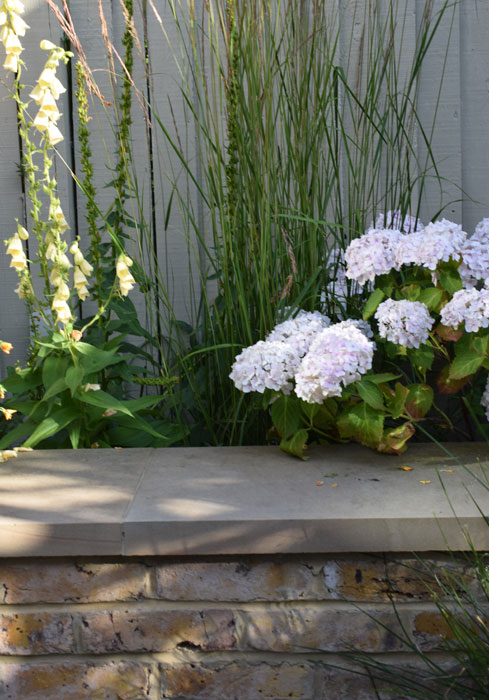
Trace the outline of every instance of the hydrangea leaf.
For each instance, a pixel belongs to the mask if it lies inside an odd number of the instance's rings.
[[[365,402],[348,406],[340,415],[337,422],[338,427],[341,437],[352,438],[360,442],[366,446],[376,449],[381,442],[383,437],[384,413],[374,409]]]
[[[421,345],[419,348],[413,349],[409,351],[409,355],[411,360],[413,364],[420,368],[425,369],[431,369],[435,356],[432,348],[426,345]]]
[[[362,313],[362,317],[364,321],[368,320],[375,312],[385,296],[384,292],[380,289],[376,288],[370,295],[366,302]]]
[[[484,356],[478,355],[469,349],[468,351],[462,352],[455,357],[450,367],[449,374],[449,379],[454,380],[471,376],[477,371],[484,361]]]
[[[437,310],[439,307],[444,297],[444,291],[436,287],[429,287],[422,290],[418,298],[418,300],[426,305],[430,311]]]
[[[335,422],[338,411],[338,403],[332,398],[328,398],[320,405],[318,405],[318,410],[315,415],[313,423],[317,428],[326,430],[332,426]]]
[[[370,382],[377,384],[381,384],[398,379],[402,376],[400,374],[388,373],[378,373],[374,374],[368,374],[364,376]]]
[[[462,337],[464,332],[462,328],[455,329],[449,326],[446,326],[440,323],[435,329],[435,333],[444,340],[449,341],[456,342]]]
[[[439,374],[436,381],[438,390],[440,394],[452,394],[457,392],[471,380],[471,375],[457,379],[450,378],[449,374],[450,372],[450,365],[446,365]]]
[[[407,448],[406,442],[414,435],[415,429],[412,423],[408,421],[397,427],[386,429],[384,432],[382,442],[379,444],[378,451],[384,453],[401,455]]]
[[[479,337],[474,338],[471,334],[465,334],[455,345],[455,358],[452,363],[448,375],[450,380],[461,379],[475,373],[483,363],[487,356],[489,340],[489,336]]]
[[[420,300],[421,289],[418,284],[411,284],[402,287],[401,291],[402,293],[402,297],[406,300],[412,301],[416,301]]]
[[[393,419],[397,419],[402,415],[405,409],[405,403],[409,394],[409,389],[397,381],[394,391],[388,388],[384,392],[386,407]]]
[[[410,384],[406,387],[409,391],[405,406],[408,413],[411,416],[415,419],[420,419],[429,411],[433,403],[434,395],[433,389],[429,385],[416,383],[414,384]]]
[[[452,295],[463,288],[462,280],[458,271],[458,263],[451,260],[447,262],[439,262],[437,269],[439,273],[440,283],[443,288]]]
[[[377,385],[365,378],[361,379],[363,380],[357,382],[356,385],[358,393],[363,400],[370,406],[375,409],[380,410],[384,410],[384,402],[382,392]]]
[[[285,452],[294,456],[298,457],[304,461],[308,459],[303,453],[307,446],[308,431],[305,429],[300,429],[288,439],[282,439],[280,445],[280,449]]]
[[[271,405],[271,415],[273,423],[282,437],[286,439],[298,431],[302,424],[302,414],[300,401],[296,397],[290,396],[282,395]]]

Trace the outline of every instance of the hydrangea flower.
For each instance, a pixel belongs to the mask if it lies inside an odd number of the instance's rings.
[[[477,224],[474,233],[471,237],[471,240],[476,240],[486,244],[489,240],[489,218],[484,218]]]
[[[265,340],[272,342],[285,342],[292,346],[297,355],[301,358],[305,355],[308,350],[311,343],[316,335],[331,324],[331,320],[326,316],[317,311],[311,312],[300,310],[298,314],[295,318],[287,320],[279,324],[266,336]]]
[[[461,257],[461,250],[466,240],[467,235],[460,226],[445,219],[434,223],[430,223],[422,230],[403,236],[399,241],[395,258],[395,264],[398,270],[402,265],[411,264],[422,266],[434,271],[440,261],[447,261],[451,258],[458,261]]]
[[[421,221],[415,217],[407,215],[403,218],[399,210],[391,211],[390,209],[385,216],[382,212],[377,216],[374,227],[376,229],[395,229],[407,234],[422,230],[424,227]]]
[[[345,302],[349,295],[360,294],[362,291],[362,286],[352,280],[348,286],[348,281],[346,273],[347,268],[345,258],[345,251],[339,247],[334,247],[330,252],[328,263],[329,278],[330,280],[326,286],[325,293],[323,291],[322,298],[325,303],[328,296],[333,299]]]
[[[465,328],[467,332],[476,332],[481,328],[485,328],[489,326],[489,289],[464,289],[456,292],[453,297],[441,310],[441,320],[444,325],[456,328],[462,323],[465,323]]]
[[[466,289],[470,289],[476,286],[479,281],[489,279],[489,218],[486,218],[477,224],[474,234],[466,241],[461,250],[462,256],[462,260],[459,271],[463,284]]]
[[[421,344],[426,342],[434,322],[426,305],[417,301],[387,299],[379,305],[375,314],[376,319],[378,323],[380,336],[396,344],[409,348],[418,348]]]
[[[229,376],[238,389],[246,393],[254,391],[262,393],[267,389],[281,391],[286,394],[290,394],[292,387],[291,381],[300,363],[300,358],[292,345],[286,342],[274,341],[260,341],[255,344],[244,349],[236,358]]]
[[[374,349],[374,345],[355,325],[342,323],[333,325],[321,332],[313,342],[308,352],[303,359],[295,376],[296,385],[295,392],[298,396],[309,403],[322,403],[327,397],[341,396],[344,387],[360,379],[361,375],[371,368]]]
[[[399,230],[389,229],[370,229],[367,233],[351,242],[345,252],[345,258],[347,265],[346,276],[362,285],[369,281],[373,281],[377,275],[387,274],[395,267],[396,253],[399,242],[404,236]]]
[[[336,328],[340,328],[344,327],[353,326],[360,330],[368,339],[373,338],[374,334],[370,325],[368,321],[366,321],[359,319],[348,319],[343,321],[336,324],[335,325]]]

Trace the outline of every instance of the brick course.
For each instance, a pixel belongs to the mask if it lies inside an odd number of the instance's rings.
[[[352,555],[316,556],[168,559],[163,558],[78,559],[3,560],[0,566],[0,671],[0,700],[187,700],[286,700],[375,700],[369,679],[330,667],[342,665],[341,653],[353,647],[372,653],[410,660],[396,634],[402,632],[389,596],[396,600],[397,614],[411,638],[425,651],[436,651],[451,632],[431,599],[429,590],[416,571],[420,563],[411,557]],[[447,568],[455,566],[447,558],[437,554],[431,560]],[[466,581],[473,590],[473,575],[464,563]]]

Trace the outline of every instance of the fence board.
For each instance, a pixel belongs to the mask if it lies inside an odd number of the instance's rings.
[[[465,229],[470,233],[479,220],[489,216],[488,164],[489,160],[489,121],[487,117],[489,113],[489,45],[487,41],[489,34],[489,4],[482,2],[464,2],[460,7],[461,71],[460,80],[461,91],[460,98],[462,155],[462,178],[463,188],[472,199],[464,198],[462,210]]]

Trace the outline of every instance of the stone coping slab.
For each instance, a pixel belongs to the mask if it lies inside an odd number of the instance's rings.
[[[63,450],[20,453],[18,458],[0,465],[0,556],[205,555],[234,554],[435,551],[468,549],[467,531],[475,548],[489,551],[489,527],[480,513],[489,514],[489,448],[486,444],[462,443],[445,446],[458,458],[454,459],[434,444],[414,444],[403,457],[381,455],[355,444],[311,449],[309,461],[303,462],[283,454],[277,447]],[[411,466],[411,471],[403,471],[400,466]]]

